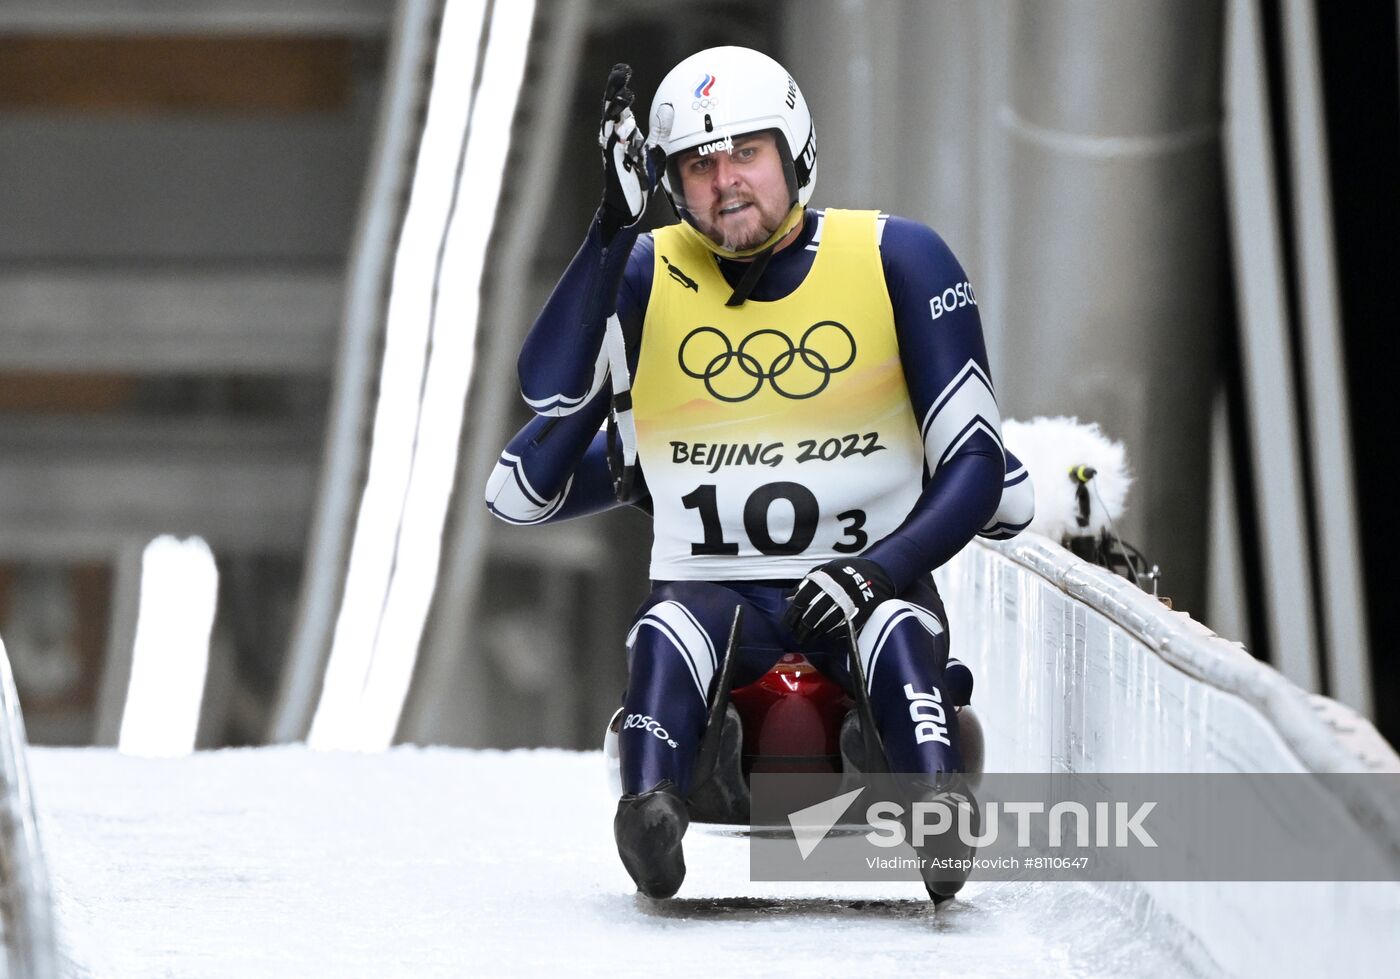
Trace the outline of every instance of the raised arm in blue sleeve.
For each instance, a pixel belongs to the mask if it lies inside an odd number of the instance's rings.
[[[542,415],[566,415],[579,410],[602,389],[607,377],[607,360],[603,345],[607,319],[616,309],[618,287],[638,232],[637,227],[619,229],[605,247],[598,218],[594,219],[586,238],[535,321],[523,345],[517,363],[522,396],[534,413]]]
[[[892,301],[903,369],[924,444],[927,478],[923,491],[905,521],[890,535],[873,544],[863,556],[881,565],[900,592],[922,575],[945,563],[994,520],[1007,471],[1000,431],[1000,414],[995,400],[974,290],[956,258],[938,235],[923,224],[891,216],[884,230],[881,249],[889,295]]]
[[[640,485],[629,500],[616,499],[607,457],[606,434],[599,429],[608,412],[608,394],[595,396],[579,410],[565,417],[536,416],[522,428],[504,449],[487,483],[485,498],[490,513],[509,523],[524,525],[550,523],[599,512],[621,505],[639,502],[646,492]]]
[[[576,406],[537,415],[507,444],[487,482],[486,502],[493,515],[515,524],[547,523],[606,510],[623,503],[647,505],[645,485],[641,482],[627,500],[616,500],[609,467],[606,440],[600,429],[608,415],[610,392],[601,389],[605,368],[593,390]],[[652,254],[650,235],[637,244],[633,231],[623,228],[612,241],[629,234],[625,268],[608,288],[610,313],[614,305],[628,335],[639,337],[651,286]],[[595,287],[603,253],[596,226],[558,284],[530,336],[533,340],[559,323],[562,309],[583,309],[590,301],[583,293]],[[543,371],[556,359],[566,362],[580,349],[576,344],[554,355],[538,341],[529,360]],[[630,349],[628,366],[635,370],[637,350]],[[556,375],[562,378],[567,371],[559,366]]]

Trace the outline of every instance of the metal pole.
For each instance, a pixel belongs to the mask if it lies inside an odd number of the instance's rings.
[[[415,153],[424,118],[418,109],[430,90],[430,67],[444,0],[400,0],[390,43],[390,59],[370,171],[347,276],[344,318],[326,439],[320,488],[305,560],[302,589],[268,738],[277,743],[306,738],[320,691],[346,574],[358,503],[363,490],[369,447],[367,433],[373,417],[375,385],[388,296],[388,274],[407,202],[405,190],[413,177]]]
[[[1101,423],[1108,434],[1124,442],[1137,479],[1121,532],[1163,568],[1165,590],[1180,608],[1199,611],[1203,603],[1211,393],[1216,375],[1216,334],[1223,317],[1224,232],[1219,170],[1221,10],[1217,0],[1019,0],[1010,5],[1008,85],[999,120],[1009,140],[1002,268],[996,279],[1005,291],[998,398],[1006,416],[1071,415]]]
[[[509,221],[501,225],[490,293],[483,306],[482,321],[492,326],[483,333],[442,557],[442,569],[417,668],[399,728],[400,739],[430,742],[440,740],[444,714],[464,717],[470,729],[455,736],[475,745],[489,739],[491,692],[478,683],[462,688],[452,683],[465,658],[480,666],[486,647],[478,638],[486,611],[479,603],[492,530],[483,499],[483,485],[512,429],[511,407],[516,395],[515,357],[535,311],[530,308],[530,260],[548,224],[550,195],[561,154],[554,137],[563,128],[588,34],[591,0],[559,0],[548,11],[549,51],[540,61],[541,76],[524,96],[537,115],[525,135],[524,172],[512,176],[515,185],[526,189]]]
[[[1351,442],[1351,427],[1343,348],[1325,118],[1315,10],[1311,0],[1285,0],[1283,15],[1297,265],[1300,276],[1301,350],[1307,394],[1307,417],[1316,523],[1324,634],[1330,695],[1369,717],[1374,717],[1365,600]]]
[[[1250,0],[1231,0],[1227,22],[1226,94],[1228,118],[1225,159],[1233,233],[1240,330],[1253,464],[1259,505],[1262,556],[1267,570],[1265,580],[1266,620],[1276,667],[1303,689],[1317,692],[1319,679],[1303,471],[1296,420],[1282,244],[1273,171],[1267,81],[1257,6]]]

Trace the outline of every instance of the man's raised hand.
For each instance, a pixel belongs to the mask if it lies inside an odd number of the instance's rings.
[[[605,186],[601,212],[605,242],[619,229],[636,224],[645,212],[649,194],[655,182],[655,165],[648,163],[656,158],[648,153],[646,140],[631,111],[636,94],[627,86],[633,71],[629,65],[617,64],[610,71],[605,91],[599,141],[604,156]]]

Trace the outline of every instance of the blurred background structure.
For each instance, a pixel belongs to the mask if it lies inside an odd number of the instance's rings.
[[[876,207],[928,222],[948,241],[975,283],[1004,415],[1075,414],[1125,443],[1138,478],[1121,531],[1162,568],[1165,595],[1302,686],[1352,705],[1400,741],[1400,685],[1388,642],[1400,626],[1388,588],[1396,512],[1388,499],[1394,320],[1400,227],[1400,33],[1395,0],[1104,0],[672,2],[633,0],[200,0],[196,2],[7,0],[0,18],[0,615],[33,744],[115,744],[127,709],[147,544],[160,534],[203,537],[217,562],[218,590],[196,738],[199,747],[307,739],[332,747],[370,747],[393,739],[466,745],[595,745],[625,682],[622,635],[645,590],[648,520],[632,511],[556,527],[519,528],[489,521],[481,489],[501,447],[527,416],[514,385],[514,357],[534,315],[577,246],[601,192],[595,128],[606,69],[627,60],[643,107],[671,64],[702,47],[732,42],[766,50],[789,67],[812,105],[821,140],[816,206]],[[648,220],[672,220],[660,198]]]

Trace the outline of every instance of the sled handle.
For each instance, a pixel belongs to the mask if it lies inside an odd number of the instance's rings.
[[[856,630],[852,621],[847,619],[846,628],[850,651],[850,671],[853,681],[854,697],[861,724],[861,729],[865,752],[866,775],[887,771],[888,765],[873,716],[863,665],[861,661]]]
[[[713,698],[708,711],[706,726],[696,758],[691,790],[691,796],[713,776],[721,738],[724,718],[737,661],[737,648],[743,620],[743,606],[736,605],[728,640]]]

